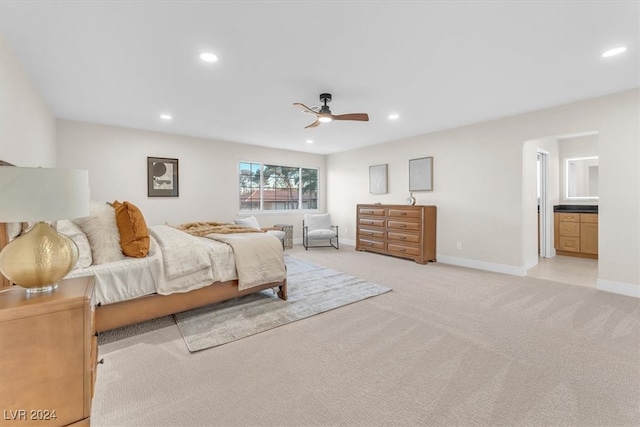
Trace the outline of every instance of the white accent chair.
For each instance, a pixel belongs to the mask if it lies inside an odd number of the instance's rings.
[[[234,224],[259,230],[264,230],[268,235],[272,235],[276,237],[280,240],[282,244],[283,250],[285,249],[285,231],[275,228],[261,228],[255,216],[251,216],[244,218],[238,218],[234,220]]]
[[[330,214],[326,213],[327,214],[305,214],[303,221],[303,244],[306,251],[308,248],[321,247],[332,247],[339,250],[339,241],[338,226],[332,226]],[[317,241],[319,240],[328,241],[329,245],[316,245],[310,246],[309,241]]]

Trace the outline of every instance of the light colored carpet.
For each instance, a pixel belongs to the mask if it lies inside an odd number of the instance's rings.
[[[284,301],[278,298],[272,290],[268,290],[174,315],[177,324],[189,350],[193,352],[221,345],[349,304],[388,292],[390,288],[330,269],[306,262],[291,256],[285,255],[287,271],[288,300]]]
[[[410,261],[369,253],[360,253],[345,245],[338,249],[305,250],[297,246],[286,252],[299,258],[393,288],[391,292],[201,352],[189,353],[172,316],[101,335],[99,351],[106,364],[99,366],[92,415],[92,426],[551,426],[640,426],[640,303],[638,299],[550,281],[497,274],[435,263],[423,266]]]

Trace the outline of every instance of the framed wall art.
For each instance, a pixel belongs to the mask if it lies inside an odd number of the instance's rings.
[[[380,165],[369,166],[369,178],[370,194],[385,194],[388,192],[387,185],[387,172],[388,164],[382,164]]]
[[[413,159],[409,160],[409,191],[433,191],[433,157],[425,157],[423,158]]]
[[[151,157],[147,157],[147,165],[148,197],[178,197],[179,193],[178,170],[178,159]]]

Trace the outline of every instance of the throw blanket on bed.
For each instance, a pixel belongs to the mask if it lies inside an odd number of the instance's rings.
[[[176,292],[183,292],[213,283],[214,277],[207,247],[195,238],[171,227],[162,225],[149,227],[149,232],[156,240],[161,250],[164,269],[164,279],[157,284],[157,292],[164,295]]]
[[[219,234],[252,233],[263,232],[263,231],[248,227],[240,226],[234,224],[213,222],[192,222],[190,223],[186,223],[175,226],[175,228],[195,236],[205,236],[212,233]]]
[[[205,237],[226,243],[232,247],[234,254],[239,283],[238,288],[242,290],[263,284],[283,281],[286,277],[286,272],[282,244],[279,239],[273,236],[257,232],[250,234],[207,234]]]

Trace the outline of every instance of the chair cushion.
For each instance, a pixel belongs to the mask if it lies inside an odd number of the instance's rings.
[[[328,238],[332,238],[336,237],[336,232],[335,230],[327,229],[318,229],[316,230],[312,230],[308,232],[308,237],[311,238],[320,238],[324,239]]]
[[[248,216],[250,217],[242,218],[238,218],[234,220],[234,224],[237,225],[256,229],[260,230],[261,228],[255,216]]]
[[[324,214],[304,214],[304,222],[305,226],[307,226],[309,231],[322,229],[326,230],[330,230],[332,225],[331,218],[329,212]]]

